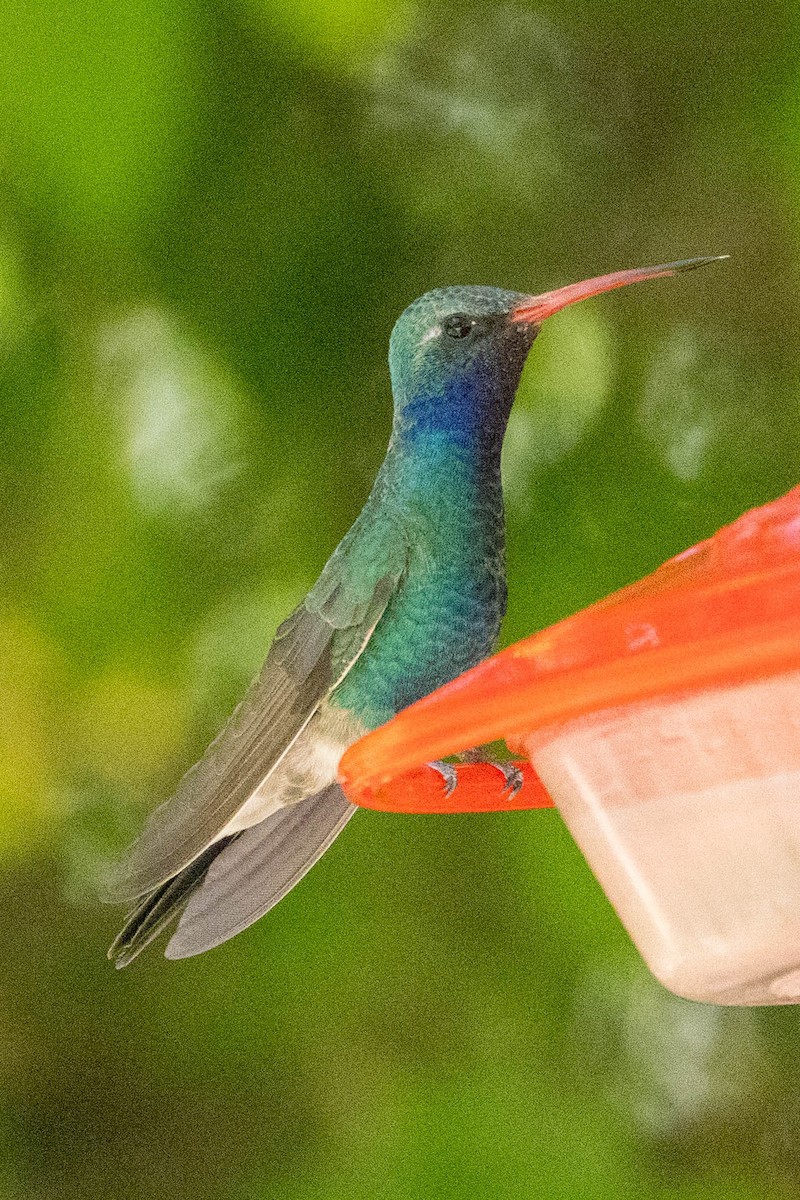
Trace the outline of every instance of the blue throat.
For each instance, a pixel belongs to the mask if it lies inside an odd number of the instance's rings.
[[[495,379],[476,363],[470,374],[451,377],[442,382],[431,380],[429,386],[398,404],[392,439],[402,454],[425,453],[426,442],[450,445],[487,464],[498,461],[514,394],[505,395],[501,380]]]

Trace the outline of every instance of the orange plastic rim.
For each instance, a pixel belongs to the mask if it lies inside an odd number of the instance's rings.
[[[351,747],[342,760],[339,775],[351,800],[365,804],[381,796],[381,807],[398,811],[434,811],[410,806],[409,783],[390,783],[421,764],[504,736],[516,747],[524,735],[543,726],[661,694],[714,687],[800,668],[800,487],[780,499],[748,513],[707,540],[666,563],[651,576],[493,657],[413,706]],[[473,783],[461,790],[460,779],[448,811],[485,811],[502,806],[476,796]]]

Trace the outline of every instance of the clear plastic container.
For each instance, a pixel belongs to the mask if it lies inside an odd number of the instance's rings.
[[[599,712],[529,734],[525,741],[531,758],[571,832],[652,972],[666,987],[684,997],[719,1004],[764,1005],[800,1002],[800,671],[731,687],[683,696],[672,696]]]

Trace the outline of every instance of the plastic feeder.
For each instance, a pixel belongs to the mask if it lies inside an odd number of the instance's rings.
[[[353,745],[341,762],[341,780],[354,803],[397,811],[472,811],[545,806],[549,793],[651,970],[668,989],[688,998],[722,1004],[800,1003],[800,487],[779,500],[748,513],[709,539],[667,562],[656,573],[486,661]],[[451,797],[443,797],[441,778],[421,764],[500,737],[529,757],[523,788],[511,804],[495,767],[468,766]]]

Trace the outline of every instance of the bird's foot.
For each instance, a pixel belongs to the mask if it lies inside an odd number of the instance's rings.
[[[487,748],[478,746],[463,752],[460,756],[465,763],[484,763],[496,769],[502,776],[504,781],[503,794],[507,794],[508,801],[513,801],[523,785],[524,778],[521,770],[512,763],[498,761],[491,757]]]
[[[453,764],[440,760],[436,760],[426,764],[429,768],[437,773],[443,780],[445,791],[445,797],[449,798],[455,789],[458,781],[456,768]]]
[[[502,775],[504,782],[503,794],[507,797],[508,801],[513,801],[516,797],[523,785],[524,779],[523,774],[519,767],[509,762],[498,762],[492,761],[488,764],[492,766]]]
[[[519,792],[524,782],[522,771],[515,764],[508,762],[499,762],[483,757],[479,751],[470,751],[461,756],[463,761],[475,763],[480,762],[492,767],[500,773],[503,779],[503,793],[509,801],[513,801]],[[427,763],[429,768],[437,773],[443,781],[446,799],[450,797],[456,788],[458,781],[457,767],[453,764],[440,760]]]

